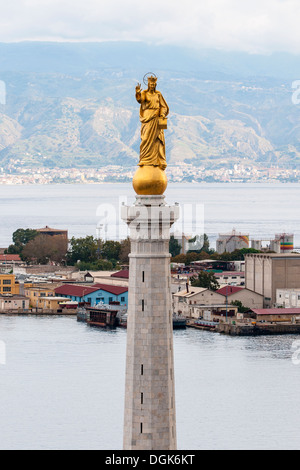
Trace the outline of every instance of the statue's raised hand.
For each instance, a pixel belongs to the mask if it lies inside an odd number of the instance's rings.
[[[140,93],[141,91],[141,85],[139,82],[136,87],[136,93]]]

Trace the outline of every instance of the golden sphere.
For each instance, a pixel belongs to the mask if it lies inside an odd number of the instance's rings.
[[[138,195],[161,195],[165,192],[167,185],[167,178],[164,170],[157,166],[139,166],[133,178],[132,184],[135,191]]]

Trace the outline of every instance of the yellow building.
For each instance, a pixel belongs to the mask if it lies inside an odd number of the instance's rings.
[[[49,297],[44,296],[46,297],[39,297],[37,301],[36,307],[39,308],[46,310],[58,310],[64,308],[61,304],[62,302],[63,306],[66,302],[66,298],[65,297],[47,296]],[[76,303],[76,307],[74,304],[74,309],[76,309],[77,305]]]
[[[19,294],[19,284],[15,279],[15,275],[11,274],[0,274],[0,295],[11,294],[11,295],[15,295]]]
[[[40,299],[44,299],[48,297],[52,297],[55,296],[54,288],[58,286],[54,285],[52,286],[40,285],[35,285],[37,286],[27,287],[25,285],[24,291],[25,295],[30,299],[30,307],[35,308],[40,306],[39,301],[40,303]]]

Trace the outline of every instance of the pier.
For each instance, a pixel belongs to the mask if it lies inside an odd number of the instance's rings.
[[[223,323],[219,323],[218,327],[214,330],[220,333],[225,334],[232,336],[251,336],[272,335],[295,334],[300,334],[300,324],[286,323],[280,323],[268,324],[264,323],[248,324],[237,323],[235,324]]]

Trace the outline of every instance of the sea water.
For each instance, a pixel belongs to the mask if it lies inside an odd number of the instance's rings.
[[[0,339],[6,344],[6,364],[0,365],[0,449],[97,449],[122,450],[125,373],[126,330],[120,328],[109,330],[94,328],[69,317],[0,316]],[[295,358],[295,347],[296,336],[244,337],[232,337],[188,328],[174,331],[175,384],[178,448],[182,450],[221,449],[299,449],[300,433],[300,407],[298,402],[300,382],[300,366]]]
[[[126,329],[104,330],[91,328],[73,318],[0,316],[0,341],[2,354],[0,361],[0,449],[122,449],[125,371]],[[244,337],[233,338],[209,332],[188,329],[174,332],[175,375],[178,449],[298,449],[300,440],[300,408],[298,401],[300,382],[300,367],[298,357],[298,336]],[[88,185],[0,186],[0,246],[5,247],[11,242],[12,233],[19,228],[40,228],[46,226],[68,230],[70,236],[100,235],[109,238],[119,233],[119,208],[122,202],[131,204],[134,200],[130,184]],[[230,232],[233,228],[254,238],[268,239],[281,232],[294,233],[296,246],[300,246],[299,202],[300,184],[169,184],[165,200],[170,204],[177,202],[187,210],[196,206],[202,206],[203,220],[195,227],[186,227],[200,230],[201,222],[213,245],[219,233]],[[100,223],[110,209],[107,227]]]

